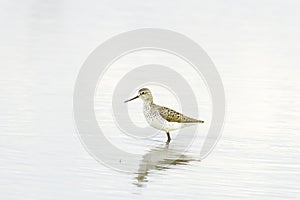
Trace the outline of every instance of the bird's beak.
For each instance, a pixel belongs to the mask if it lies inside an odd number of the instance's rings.
[[[134,97],[128,100],[127,100],[123,102],[126,103],[135,99],[139,98],[139,96],[135,96],[137,97]]]

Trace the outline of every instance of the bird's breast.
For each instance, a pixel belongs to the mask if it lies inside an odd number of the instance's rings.
[[[160,115],[157,109],[153,108],[152,108],[149,106],[144,106],[144,115],[149,125],[157,129],[162,130],[165,124],[163,119]]]
[[[156,114],[154,110],[152,109],[151,108],[151,107],[146,105],[145,107],[144,105],[143,113],[144,111],[144,115],[148,122],[148,124],[150,120],[151,121],[155,118]]]

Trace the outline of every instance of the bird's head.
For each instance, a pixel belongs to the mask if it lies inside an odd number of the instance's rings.
[[[153,98],[151,92],[148,88],[143,88],[138,91],[138,95],[137,96],[125,101],[125,103],[126,103],[135,99],[139,98],[143,100],[145,102],[151,102],[151,103],[153,102]]]

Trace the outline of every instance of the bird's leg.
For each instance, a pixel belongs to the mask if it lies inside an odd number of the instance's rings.
[[[167,143],[170,143],[171,139],[169,132],[166,132],[168,138]]]

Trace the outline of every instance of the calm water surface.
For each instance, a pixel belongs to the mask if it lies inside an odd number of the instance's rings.
[[[188,3],[179,1],[162,2],[122,1],[29,1],[0,1],[0,24],[1,28],[0,49],[1,56],[0,81],[0,185],[1,199],[174,199],[300,199],[300,194],[300,123],[300,76],[299,3],[295,1],[250,1],[246,2],[228,1],[192,1]],[[143,27],[156,27],[170,29],[184,34],[196,41],[205,49],[215,63],[224,83],[227,102],[227,114],[222,137],[213,153],[202,162],[197,159],[199,149],[196,144],[176,161],[172,163],[172,158],[178,154],[176,144],[164,144],[165,135],[157,135],[154,139],[138,142],[123,138],[122,144],[143,153],[134,173],[123,173],[117,172],[98,163],[85,150],[78,137],[73,119],[72,100],[74,85],[81,65],[94,48],[110,37],[122,32]],[[209,98],[203,89],[199,107],[203,118],[208,119],[211,111]],[[96,97],[95,110],[99,116],[102,108],[108,106],[110,102]],[[158,91],[159,101],[166,105],[177,103],[167,101],[167,95]],[[202,141],[207,127],[203,126],[196,141]],[[109,138],[118,142],[118,136],[112,131]],[[143,118],[136,117],[138,123],[143,124]],[[138,102],[136,108],[136,113],[141,113]],[[123,63],[131,64],[130,59]],[[114,125],[107,122],[106,127]]]

